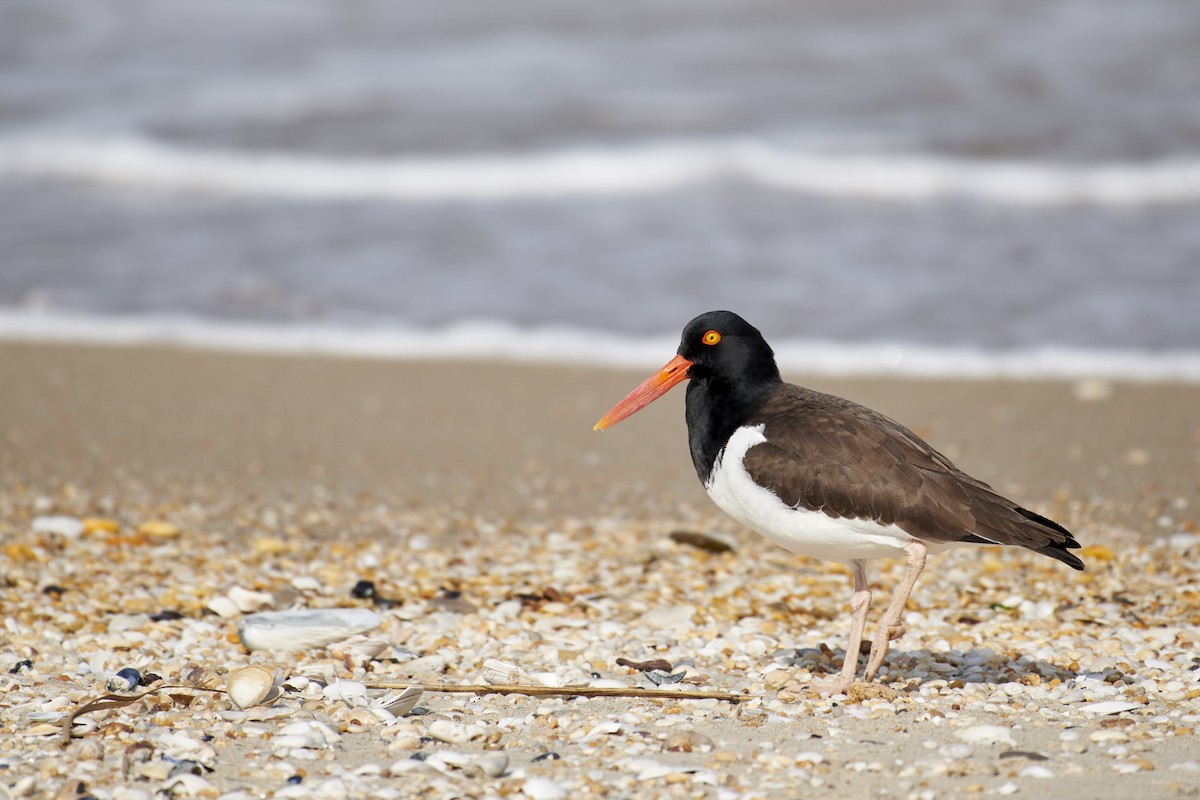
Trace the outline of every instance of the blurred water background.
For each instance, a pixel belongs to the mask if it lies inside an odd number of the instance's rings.
[[[1117,0],[722,1],[434,3],[427,0],[171,0],[0,0],[0,333],[9,336],[157,339],[419,355],[524,353],[639,361],[642,343],[660,353],[692,315],[714,307],[740,311],[799,362],[893,368],[941,361],[949,372],[1015,354],[1043,367],[1159,364],[1159,374],[1200,376],[1200,5],[1172,0]]]

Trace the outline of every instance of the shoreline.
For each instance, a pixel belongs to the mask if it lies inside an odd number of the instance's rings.
[[[184,314],[120,316],[0,309],[0,342],[47,346],[165,348],[249,356],[341,357],[350,359],[425,362],[476,362],[490,359],[527,366],[586,364],[601,369],[653,369],[678,341],[674,335],[635,336],[557,325],[527,327],[491,320],[468,320],[435,329],[377,326],[300,325],[202,319]],[[1109,380],[1138,383],[1179,383],[1200,386],[1200,349],[1091,349],[1068,344],[990,348],[979,344],[943,348],[919,342],[843,342],[782,338],[774,340],[777,362],[784,372],[832,378],[982,380]]]
[[[688,460],[680,390],[614,431],[593,433],[593,421],[645,376],[640,370],[481,361],[405,361],[322,356],[240,354],[160,346],[95,346],[7,343],[0,347],[0,378],[7,388],[0,419],[5,445],[0,460],[0,486],[52,491],[67,484],[95,495],[141,487],[182,502],[190,494],[228,493],[243,497],[362,496],[402,508],[456,507],[485,518],[518,515],[583,517],[627,507],[631,518],[676,507],[703,514],[710,508]],[[786,372],[784,378],[873,407],[913,429],[967,471],[1025,506],[1087,522],[1101,514],[1104,523],[1152,536],[1174,523],[1174,508],[1200,494],[1200,427],[1193,416],[1200,403],[1200,385],[1099,380],[1003,380],[808,376]]]

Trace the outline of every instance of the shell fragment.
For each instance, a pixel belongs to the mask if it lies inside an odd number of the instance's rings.
[[[275,652],[291,652],[323,647],[378,627],[382,621],[380,615],[368,609],[343,608],[293,611],[262,612],[244,617],[237,628],[244,647],[250,650],[267,650]]]

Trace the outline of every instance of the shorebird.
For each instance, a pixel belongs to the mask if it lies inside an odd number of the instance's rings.
[[[771,349],[758,330],[732,311],[712,311],[696,317],[685,327],[676,356],[613,407],[594,427],[601,431],[630,416],[687,379],[686,418],[692,462],[710,498],[731,517],[789,551],[822,559],[848,562],[853,578],[851,631],[842,668],[836,680],[812,688],[831,694],[845,692],[854,682],[871,596],[866,569],[867,559],[905,556],[908,567],[873,636],[864,677],[870,683],[883,665],[890,643],[907,632],[901,615],[930,552],[962,544],[1020,545],[1082,570],[1085,565],[1071,550],[1081,547],[1072,534],[1062,526],[1001,496],[985,483],[962,472],[952,462],[904,426],[875,411],[845,399],[783,382]]]

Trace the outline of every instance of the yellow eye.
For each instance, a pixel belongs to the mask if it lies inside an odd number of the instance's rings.
[[[715,330],[709,330],[702,336],[702,342],[707,345],[715,345],[721,341],[721,334]]]

